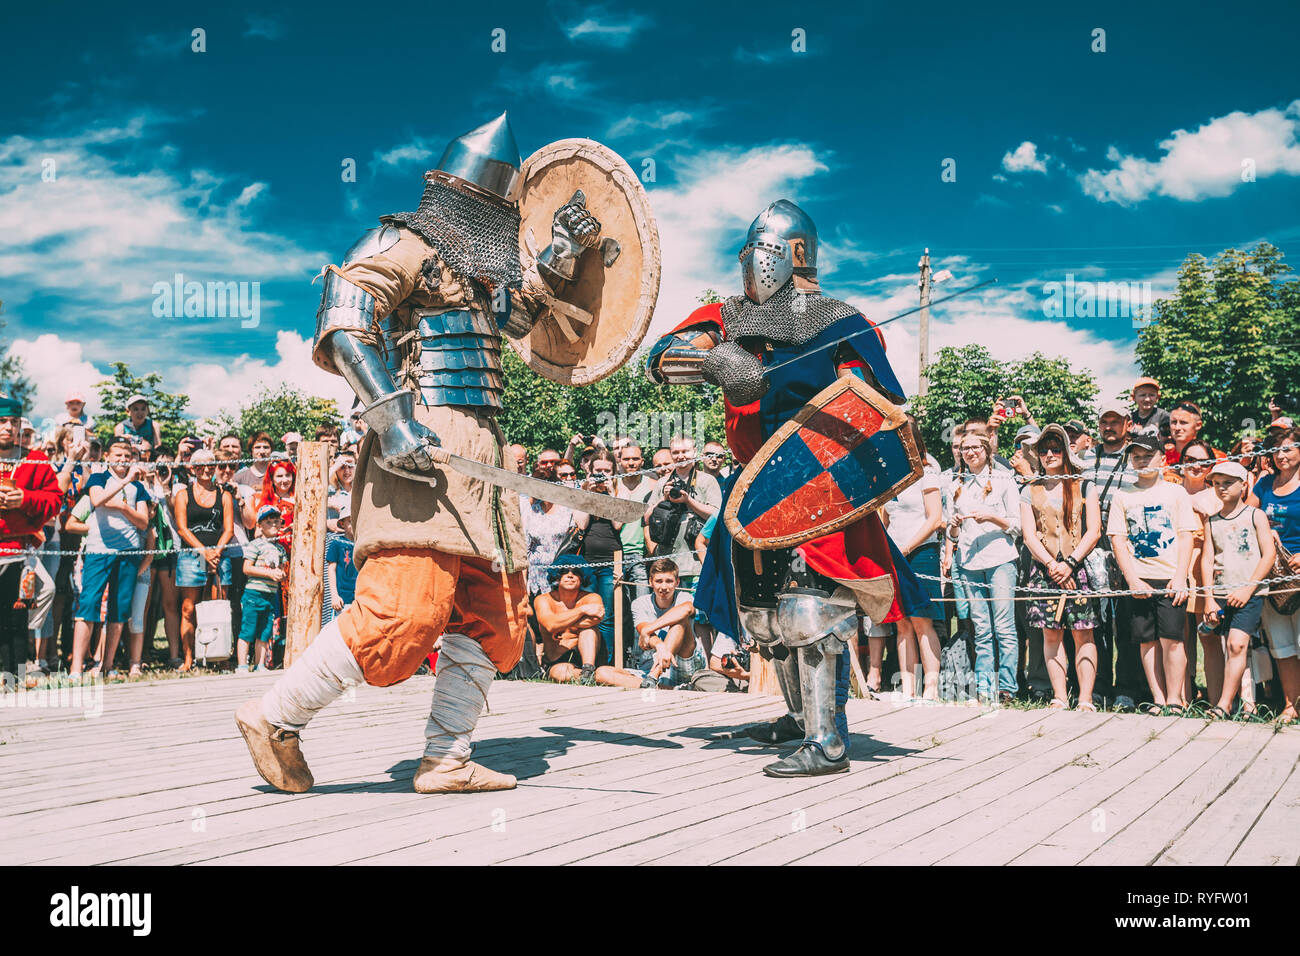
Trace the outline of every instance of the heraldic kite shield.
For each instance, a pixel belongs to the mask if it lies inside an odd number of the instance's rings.
[[[901,409],[856,376],[842,376],[816,396],[768,439],[740,476],[725,508],[724,519],[736,542],[751,549],[764,550],[793,547],[846,527],[885,503],[922,476],[924,466],[913,431]]]
[[[597,142],[585,139],[566,139],[544,146],[526,160],[521,171],[518,200],[521,217],[521,260],[526,267],[551,240],[552,215],[580,191],[591,214],[601,222],[599,247],[584,250],[576,279],[551,296],[549,314],[513,346],[526,364],[549,380],[570,385],[589,385],[617,371],[637,349],[647,332],[660,286],[660,255],[657,225],[645,191],[635,173],[617,153]]]

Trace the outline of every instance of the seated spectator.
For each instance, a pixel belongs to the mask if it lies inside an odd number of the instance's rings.
[[[647,672],[648,678],[665,688],[689,683],[696,673],[707,668],[708,664],[693,628],[694,606],[689,593],[679,590],[680,579],[677,565],[671,559],[654,560],[649,567],[651,593],[633,601],[633,620],[642,654],[641,669]]]
[[[76,615],[72,666],[69,677],[81,678],[94,624],[101,621],[101,604],[107,594],[106,650],[102,660],[110,669],[124,623],[130,619],[141,555],[130,553],[142,549],[149,520],[149,495],[140,479],[144,475],[132,443],[123,437],[110,443],[107,459],[109,470],[92,475],[87,483],[87,494],[92,512],[88,520],[82,571],[82,583]],[[97,662],[91,673],[97,676],[101,667]]]
[[[1212,718],[1225,719],[1231,717],[1233,704],[1247,667],[1251,639],[1258,634],[1268,585],[1260,583],[1271,573],[1276,554],[1267,518],[1262,511],[1244,501],[1247,491],[1247,471],[1239,463],[1225,461],[1215,465],[1211,472],[1211,484],[1223,507],[1204,521],[1202,568],[1202,579],[1214,581],[1204,617],[1206,625],[1225,638],[1222,690],[1216,705],[1208,713]]]
[[[157,425],[149,416],[149,402],[142,394],[134,394],[127,399],[126,404],[128,417],[117,423],[114,430],[114,436],[149,441],[152,447],[157,447],[161,442],[161,436]]]
[[[248,542],[243,551],[244,572],[247,579],[241,602],[241,621],[237,649],[237,672],[249,672],[248,656],[251,644],[253,651],[253,672],[265,669],[268,648],[274,637],[275,621],[281,614],[280,588],[286,574],[287,554],[276,540],[282,532],[282,520],[279,510],[267,504],[256,514],[258,535]]]
[[[553,589],[537,597],[534,604],[542,639],[541,668],[553,680],[560,683],[576,681],[580,683],[632,688],[644,686],[642,679],[625,669],[608,665],[596,666],[601,644],[597,628],[607,612],[599,595],[586,589],[591,586],[591,578],[585,562],[574,554],[559,557],[549,571]]]
[[[1134,484],[1114,493],[1107,528],[1115,558],[1133,595],[1121,597],[1129,622],[1129,639],[1139,644],[1141,661],[1154,702],[1141,708],[1148,714],[1182,715],[1185,707],[1184,686],[1187,658],[1184,645],[1185,613],[1182,609],[1189,597],[1189,566],[1194,532],[1199,524],[1187,494],[1173,484],[1160,480],[1161,469],[1155,460],[1161,449],[1160,438],[1139,434],[1128,445],[1129,461],[1137,476]]]
[[[184,657],[180,672],[192,669],[195,650],[194,644],[197,621],[195,605],[201,600],[220,600],[231,583],[231,561],[225,549],[234,537],[234,506],[231,494],[216,483],[216,462],[213,453],[205,449],[194,452],[191,458],[192,482],[179,488],[174,497],[174,513],[178,535],[185,549],[178,554],[176,579],[181,598],[181,635]]]

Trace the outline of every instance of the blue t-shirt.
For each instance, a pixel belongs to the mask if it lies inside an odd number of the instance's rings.
[[[346,605],[354,601],[357,572],[353,562],[354,541],[340,535],[328,535],[325,559],[327,564],[335,564],[335,578],[338,594]]]
[[[1273,492],[1274,475],[1266,474],[1258,479],[1253,490],[1260,503],[1261,510],[1266,514],[1270,526],[1277,534],[1283,546],[1294,553],[1300,550],[1300,488],[1288,495],[1280,496]]]

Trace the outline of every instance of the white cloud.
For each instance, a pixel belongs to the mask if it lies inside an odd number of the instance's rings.
[[[1243,183],[1244,163],[1251,161],[1256,180],[1273,175],[1300,175],[1300,100],[1296,100],[1284,109],[1270,108],[1251,113],[1236,111],[1213,119],[1191,132],[1179,128],[1157,145],[1163,155],[1155,161],[1124,153],[1112,145],[1106,154],[1113,168],[1106,170],[1089,169],[1077,177],[1084,193],[1096,200],[1130,206],[1157,195],[1191,202],[1229,195]]]
[[[32,339],[15,338],[10,349],[11,354],[22,360],[25,374],[38,387],[34,404],[28,415],[43,431],[47,430],[43,420],[50,419],[51,426],[53,417],[64,410],[63,400],[70,391],[77,390],[86,394],[90,411],[93,415],[97,407],[95,384],[109,378],[110,374],[99,369],[84,357],[82,345],[47,332]]]
[[[635,115],[631,113],[615,122],[608,128],[606,136],[611,139],[644,129],[649,129],[662,131],[697,119],[697,114],[681,109],[661,109],[643,106],[634,107],[637,113],[649,115]]]
[[[650,23],[649,19],[635,13],[622,20],[615,20],[611,14],[603,11],[591,11],[583,20],[564,27],[564,31],[571,41],[586,41],[619,48],[626,46],[635,34]]]
[[[421,138],[409,143],[398,146],[382,153],[376,154],[376,162],[383,165],[394,167],[401,167],[413,164],[418,164],[425,168],[429,168],[431,160],[435,159],[436,155],[434,150],[445,147],[445,142],[436,146],[431,140]]]
[[[1033,142],[1025,141],[1013,151],[1007,152],[1002,159],[1002,168],[1011,173],[1032,172],[1047,173],[1046,161],[1049,157],[1045,155],[1040,158],[1037,153],[1037,147]]]
[[[775,144],[738,151],[722,149],[695,153],[681,160],[676,185],[649,187],[649,197],[659,225],[662,256],[662,282],[648,341],[685,319],[698,306],[697,297],[705,288],[713,288],[725,296],[740,292],[740,274],[736,256],[748,225],[767,204],[783,197],[800,203],[802,182],[827,168],[807,145]]]

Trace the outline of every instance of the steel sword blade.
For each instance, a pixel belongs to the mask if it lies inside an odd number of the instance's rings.
[[[438,455],[438,463],[469,476],[531,497],[564,505],[589,514],[620,522],[639,520],[644,516],[645,505],[637,502],[566,486],[448,453]],[[381,455],[376,455],[374,461],[384,470],[404,478],[433,485],[437,483],[436,475],[411,471],[386,464]]]

